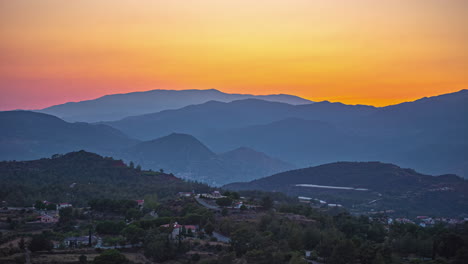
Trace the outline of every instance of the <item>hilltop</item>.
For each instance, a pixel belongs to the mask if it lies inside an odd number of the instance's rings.
[[[37,200],[48,200],[56,202],[65,201],[78,205],[86,205],[87,201],[98,198],[121,199],[142,199],[145,195],[157,192],[158,196],[162,198],[174,195],[181,191],[204,190],[210,189],[205,185],[186,182],[169,174],[142,170],[128,166],[121,161],[84,151],[79,151],[61,155],[56,155],[51,158],[29,161],[20,161],[0,162],[0,200],[5,201],[13,205],[30,205]]]
[[[232,101],[253,98],[275,102],[281,102],[295,105],[302,104],[309,104],[313,102],[297,96],[284,94],[268,95],[234,94],[224,93],[215,89],[209,89],[205,90],[154,90],[121,94],[113,94],[104,96],[96,99],[77,102],[71,102],[53,106],[37,111],[54,115],[68,121],[92,122],[117,120],[128,116],[132,116],[157,112],[170,109],[175,109],[191,105],[204,103],[210,101],[230,102]]]
[[[411,169],[404,169],[392,164],[377,162],[338,162],[302,169],[292,170],[249,182],[227,184],[223,188],[234,190],[255,190],[283,192],[289,195],[325,199],[331,202],[340,203],[354,209],[360,208],[361,211],[380,210],[395,210],[402,214],[464,215],[468,215],[468,182],[462,178],[454,175],[433,176],[421,174]]]

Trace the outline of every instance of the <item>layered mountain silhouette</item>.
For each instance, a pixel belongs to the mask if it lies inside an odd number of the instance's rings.
[[[173,171],[192,179],[202,179],[219,184],[241,177],[248,180],[295,167],[305,167],[338,161],[363,161],[376,160],[416,169],[422,173],[436,175],[451,173],[468,177],[468,121],[468,89],[457,92],[381,108],[325,102],[298,105],[254,99],[237,100],[229,102],[210,101],[177,109],[124,118],[118,121],[95,123],[69,123],[51,115],[22,111],[1,112],[0,148],[0,160],[18,160],[33,159],[83,149],[104,155],[131,160],[151,169]],[[224,94],[214,90],[196,91],[158,91],[142,93],[150,98],[151,93],[178,94],[189,101],[191,94],[209,93]],[[128,104],[137,108],[141,105],[130,100],[122,104],[122,110]],[[98,120],[101,113],[90,106],[89,113],[95,113]],[[154,140],[176,132],[171,137]],[[92,103],[98,105],[101,101],[97,100]],[[200,140],[186,140],[194,137]],[[200,147],[200,141],[207,145]],[[185,141],[187,149],[182,146]]]
[[[234,181],[234,179],[242,180],[263,177],[274,173],[292,169],[293,165],[287,163],[276,159],[271,158],[262,153],[246,148],[239,148],[225,153],[219,154],[214,153],[194,137],[186,134],[178,134],[174,133],[167,136],[150,141],[140,143],[124,151],[122,155],[126,160],[131,160],[145,168],[156,169],[162,168],[165,170],[173,172],[178,176],[193,180],[202,181],[214,185],[218,185]]]
[[[468,157],[468,121],[468,89],[457,92],[381,108],[358,105],[346,105],[339,103],[321,102],[303,105],[295,105],[251,99],[226,103],[211,101],[203,104],[188,106],[180,109],[163,111],[157,113],[131,117],[105,124],[116,128],[133,137],[145,140],[173,132],[186,133],[196,136],[216,152],[224,152],[240,146],[246,146],[301,167],[312,166],[339,160],[354,161],[376,160],[399,164],[429,174],[437,174],[452,173],[468,177],[467,165]]]
[[[0,160],[27,160],[48,157],[56,153],[65,153],[78,150],[85,149],[90,151],[103,153],[111,155],[116,153],[119,149],[128,147],[140,141],[131,139],[118,130],[105,125],[99,125],[84,123],[68,123],[54,116],[27,111],[8,111],[6,112],[0,112]]]
[[[135,140],[127,136],[118,130],[103,124],[73,123],[66,122],[54,116],[27,111],[11,111],[7,112],[0,112],[0,121],[2,125],[0,132],[0,160],[32,160],[84,149],[90,151],[141,165],[145,169],[160,170],[193,180],[200,181],[216,185],[237,181],[251,180],[294,168],[291,164],[270,157],[254,150],[245,148],[240,148],[221,154],[214,153],[194,137],[186,134],[172,134],[154,140],[146,141]]]
[[[392,164],[376,162],[337,162],[318,166],[285,172],[249,182],[243,183],[232,183],[222,187],[231,190],[256,190],[285,192],[290,195],[304,196],[312,198],[326,199],[328,202],[341,203],[351,208],[366,210],[392,209],[410,215],[424,214],[439,215],[462,215],[468,213],[468,181],[454,175],[433,176],[421,174],[411,169],[404,169]]]
[[[221,102],[230,102],[235,100],[239,100],[253,98],[276,102],[281,102],[295,105],[312,103],[311,101],[295,96],[283,94],[273,95],[264,95],[234,94],[224,93],[214,89],[207,90],[152,90],[150,91],[108,95],[93,100],[89,100],[78,102],[73,102],[52,106],[38,111],[44,113],[54,115],[68,121],[92,122],[117,120],[125,117],[157,112],[169,109],[176,109],[190,105],[203,103],[214,100]]]
[[[203,104],[188,106],[180,109],[163,111],[156,113],[144,115],[128,117],[118,121],[110,122],[105,123],[122,131],[136,138],[147,140],[159,136],[166,135],[172,131],[194,135],[198,137],[212,133],[216,131],[223,131],[230,129],[273,122],[292,117],[313,120],[319,120],[336,123],[346,122],[366,116],[376,111],[376,108],[369,106],[360,106],[346,105],[339,103],[322,102],[304,105],[293,105],[284,103],[272,102],[256,99],[247,99],[227,103],[215,101],[210,101]]]

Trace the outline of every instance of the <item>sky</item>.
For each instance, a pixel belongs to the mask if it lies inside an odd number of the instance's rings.
[[[0,110],[21,109],[36,109],[66,102],[91,99],[108,94],[157,89],[217,89],[224,92],[258,94],[292,94],[316,101],[326,100],[336,102],[382,106],[455,91],[468,89],[468,1],[464,0],[185,0],[86,0],[74,1],[52,0],[0,0]]]

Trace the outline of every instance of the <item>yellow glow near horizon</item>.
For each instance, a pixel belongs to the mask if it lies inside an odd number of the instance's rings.
[[[277,93],[288,93],[314,100],[327,100],[353,104],[370,104],[380,106],[468,88],[468,1],[460,0],[287,0],[250,1],[206,0],[183,1],[179,0],[91,0],[71,1],[49,0],[18,0],[12,1],[0,0],[0,109],[29,108],[45,107],[52,104],[88,99],[111,93],[156,89],[204,89],[215,88],[225,92],[260,94]]]

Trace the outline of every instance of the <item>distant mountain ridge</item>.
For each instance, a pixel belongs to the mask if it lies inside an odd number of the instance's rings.
[[[50,121],[37,122],[39,114],[0,120],[3,128],[0,132],[0,158],[5,159],[32,159],[75,150],[84,149],[110,156],[123,155],[139,142],[143,145],[152,145],[147,142],[174,133],[191,135],[200,140],[210,152],[219,153],[229,152],[240,147],[245,147],[290,164],[295,167],[306,167],[338,161],[363,161],[376,160],[416,169],[422,173],[435,175],[449,173],[468,177],[468,123],[465,119],[468,115],[468,89],[457,92],[381,108],[366,106],[324,102],[301,105],[294,105],[255,99],[249,99],[226,102],[211,101],[174,110],[166,110],[155,113],[129,117],[118,121],[95,124],[77,123],[68,123],[52,116],[46,120],[55,120],[52,125],[45,125]],[[221,155],[217,153],[214,159],[219,161]],[[244,162],[235,162],[240,166],[245,166]],[[191,170],[186,175],[196,175]],[[224,178],[221,172],[217,177]],[[224,168],[231,167],[223,163]],[[210,160],[210,167],[215,163]],[[139,152],[132,152],[135,156]]]
[[[191,135],[174,133],[160,138],[148,141],[143,141],[132,139],[118,130],[103,124],[73,123],[66,122],[54,116],[28,111],[10,111],[8,112],[0,112],[0,123],[3,127],[0,131],[0,160],[31,160],[48,157],[54,154],[62,154],[83,149],[103,155],[125,160],[127,162],[132,161],[146,169],[159,170],[161,169],[192,180],[205,182],[215,185],[223,184],[234,181],[250,180],[293,168],[295,166],[250,149],[243,148],[220,154],[216,154],[197,139]]]
[[[4,112],[0,112],[0,160],[25,160],[46,157],[56,153],[66,153],[83,149],[90,151],[103,153],[107,155],[115,154],[121,148],[125,148],[137,143],[140,140],[131,139],[118,130],[108,126],[100,124],[76,123],[69,123],[50,115],[28,111],[8,111]]]
[[[54,115],[68,121],[93,122],[118,120],[128,116],[133,116],[157,112],[170,109],[176,109],[190,105],[201,104],[210,101],[228,102],[245,99],[255,98],[267,101],[286,103],[296,105],[313,103],[312,101],[296,96],[284,94],[264,95],[234,94],[224,93],[214,89],[206,90],[151,90],[149,91],[107,95],[96,99],[77,102],[71,102],[53,106],[37,111],[44,113]]]
[[[346,105],[339,103],[321,102],[303,105],[292,105],[255,99],[248,99],[226,103],[211,101],[203,104],[188,106],[180,109],[163,111],[151,114],[130,117],[117,121],[104,123],[136,138],[147,140],[152,137],[166,135],[173,132],[191,134],[203,141],[208,147],[216,152],[224,152],[240,146],[248,147],[293,164],[298,167],[304,167],[333,162],[337,160],[356,161],[378,160],[413,168],[428,174],[454,173],[468,178],[467,164],[468,160],[468,132],[468,89],[457,92],[381,108],[357,105]]]
[[[316,120],[337,123],[353,120],[370,114],[377,110],[374,106],[361,106],[345,105],[340,103],[320,102],[312,104],[302,105],[293,105],[276,102],[272,102],[256,99],[246,99],[244,100],[238,100],[226,103],[225,102],[211,101],[197,105],[192,105],[174,110],[167,110],[155,113],[137,116],[128,117],[118,121],[102,123],[109,125],[122,131],[127,134],[139,139],[146,140],[173,132],[185,133],[200,137],[214,131],[221,131],[243,127],[262,124],[266,124],[288,118],[300,118],[310,120]]]
[[[341,203],[350,208],[358,209],[362,211],[394,210],[411,215],[418,214],[462,216],[468,214],[468,181],[454,175],[432,176],[421,174],[411,169],[404,169],[392,164],[377,162],[336,162],[318,166],[284,172],[260,179],[243,183],[232,183],[222,187],[231,190],[255,190],[284,192],[289,195],[324,199],[332,203]]]
[[[294,166],[283,161],[271,158],[264,154],[247,148],[240,148],[221,154],[217,154],[213,152],[197,139],[191,135],[172,133],[172,134],[153,140],[140,143],[123,151],[121,156],[138,164],[140,164],[145,168],[157,170],[161,168],[174,173],[178,176],[193,180],[202,181],[214,185],[219,185],[238,180],[257,178],[269,175],[294,168]]]

